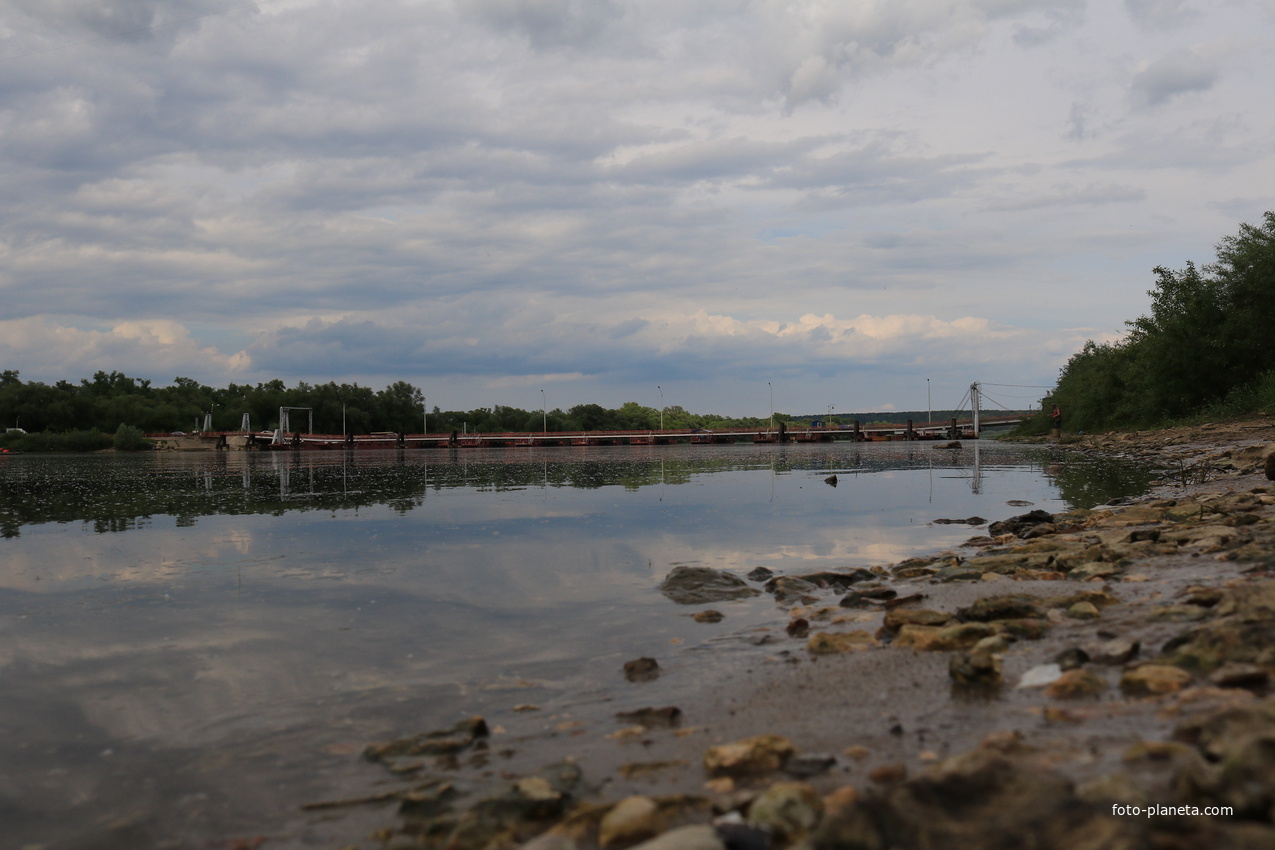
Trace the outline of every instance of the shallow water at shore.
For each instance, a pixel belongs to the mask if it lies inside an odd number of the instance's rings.
[[[955,546],[974,532],[969,526],[933,524],[939,517],[1002,519],[1034,505],[1050,511],[1137,491],[1146,479],[1123,468],[1076,462],[1057,468],[1048,450],[983,443],[958,450],[894,443],[820,446],[703,446],[398,453],[40,457],[6,458],[0,511],[0,729],[0,810],[24,842],[76,847],[111,823],[112,835],[197,843],[242,833],[284,829],[299,804],[373,781],[350,757],[376,736],[439,727],[464,714],[509,711],[514,704],[560,702],[609,684],[629,657],[691,654],[775,617],[769,597],[730,603],[720,625],[696,624],[657,587],[673,566],[690,563],[743,573],[760,565],[782,573],[870,566]]]

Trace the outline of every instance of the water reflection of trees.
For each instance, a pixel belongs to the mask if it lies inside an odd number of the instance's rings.
[[[429,493],[455,488],[502,491],[541,487],[589,489],[617,486],[633,489],[660,484],[685,484],[697,474],[755,467],[759,464],[721,458],[676,461],[649,460],[620,463],[601,461],[470,461],[462,457],[433,462],[427,457],[409,453],[385,459],[358,457],[349,460],[292,453],[248,458],[211,457],[202,463],[150,464],[147,458],[126,458],[107,463],[73,459],[5,468],[0,493],[0,536],[17,537],[24,524],[90,522],[99,533],[125,531],[140,527],[153,516],[173,516],[179,528],[194,525],[201,516],[259,514],[281,515],[290,511],[338,511],[382,505],[402,514],[423,506]]]
[[[673,486],[691,483],[697,476],[768,468],[775,474],[865,474],[889,469],[946,468],[978,472],[978,451],[936,451],[932,445],[912,443],[865,447],[858,445],[761,450],[705,448],[703,453],[672,455],[658,450],[587,457],[547,452],[533,456],[509,451],[472,454],[462,450],[445,454],[409,452],[365,454],[283,453],[262,455],[35,459],[0,469],[0,536],[16,537],[27,524],[89,522],[99,532],[120,532],[142,527],[154,516],[173,516],[178,527],[192,526],[203,516],[349,510],[383,505],[402,515],[422,507],[430,493],[455,488],[494,492],[542,488],[599,489],[613,485],[632,491],[656,485]],[[1133,465],[1083,458],[1062,463],[1047,453],[982,447],[982,462],[1042,465],[1070,504],[1088,506],[1144,489],[1152,474]]]
[[[1158,476],[1153,468],[1122,459],[1076,456],[1058,457],[1045,467],[1046,475],[1059,490],[1061,498],[1069,505],[1079,508],[1090,508],[1107,503],[1114,499],[1145,492],[1151,481]]]

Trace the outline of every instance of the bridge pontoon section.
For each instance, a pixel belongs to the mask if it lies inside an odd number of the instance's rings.
[[[910,422],[900,426],[865,428],[856,423],[842,426],[807,427],[782,424],[774,429],[737,428],[518,433],[453,433],[413,434],[388,432],[354,435],[300,433],[282,429],[260,432],[206,432],[201,435],[205,440],[216,440],[220,446],[257,450],[322,450],[436,448],[486,448],[622,446],[647,446],[675,444],[708,445],[747,442],[762,444],[947,440],[976,438],[975,430],[1011,426],[1021,421],[1021,417],[983,417],[980,422],[951,420],[941,424],[917,426]]]

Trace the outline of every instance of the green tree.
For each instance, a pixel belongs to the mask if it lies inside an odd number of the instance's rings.
[[[1237,235],[1225,237],[1217,246],[1217,260],[1206,269],[1218,281],[1225,318],[1220,341],[1228,353],[1228,366],[1246,381],[1260,372],[1275,368],[1275,335],[1270,332],[1271,317],[1275,315],[1275,211],[1267,211],[1260,226],[1242,224]]]
[[[1157,286],[1148,293],[1152,298],[1151,313],[1127,323],[1130,329],[1127,345],[1135,361],[1143,394],[1141,419],[1177,414],[1194,409],[1219,393],[1217,382],[1224,379],[1230,354],[1223,340],[1223,328],[1226,322],[1225,294],[1219,280],[1201,275],[1193,263],[1188,262],[1186,268],[1176,272],[1157,266]]]
[[[409,383],[397,380],[376,395],[378,406],[377,416],[379,428],[375,429],[399,432],[417,432],[422,426],[424,398],[420,390]]]
[[[1275,335],[1269,331],[1270,317],[1275,314],[1275,212],[1266,212],[1261,226],[1243,224],[1236,235],[1223,238],[1217,246],[1217,260],[1199,269],[1192,261],[1179,271],[1156,266],[1149,313],[1127,323],[1130,335],[1122,342],[1100,345],[1090,341],[1063,367],[1053,398],[1064,409],[1065,427],[1071,429],[1150,424],[1199,411],[1222,400],[1261,397],[1245,389],[1260,383],[1275,366]]]

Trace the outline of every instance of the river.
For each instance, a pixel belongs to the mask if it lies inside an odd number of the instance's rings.
[[[333,841],[365,826],[356,819],[333,824],[299,810],[308,801],[364,792],[375,778],[356,756],[371,739],[443,726],[469,713],[512,725],[517,705],[562,706],[613,686],[623,661],[643,655],[686,665],[705,649],[723,653],[776,614],[768,596],[727,604],[723,622],[703,625],[659,592],[658,583],[678,564],[710,566],[743,575],[760,565],[781,573],[880,565],[957,546],[976,530],[933,520],[976,516],[995,521],[1031,508],[1086,507],[1143,489],[1146,473],[1082,459],[1059,465],[1052,451],[980,441],[954,451],[926,443],[561,448],[5,457],[0,463],[0,816],[12,847],[221,847],[247,836],[285,836],[297,846]]]

